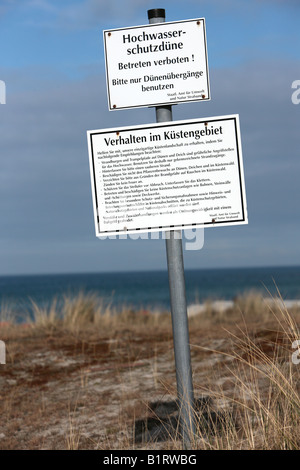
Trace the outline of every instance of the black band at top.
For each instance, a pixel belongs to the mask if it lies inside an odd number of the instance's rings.
[[[148,10],[148,18],[149,20],[153,18],[161,18],[159,17],[165,18],[165,9],[150,9],[152,10]]]

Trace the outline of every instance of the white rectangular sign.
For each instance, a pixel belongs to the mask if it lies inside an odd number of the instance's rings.
[[[202,101],[210,98],[205,26],[204,18],[182,21],[153,24],[128,28],[104,30],[104,40],[108,102],[110,110],[180,103],[191,101]]]
[[[247,224],[247,215],[242,156],[238,115],[226,116],[119,128],[87,131],[96,236],[129,233],[172,230],[176,229],[243,224]]]

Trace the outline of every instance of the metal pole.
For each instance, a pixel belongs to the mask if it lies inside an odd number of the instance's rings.
[[[175,361],[180,422],[184,449],[190,449],[192,441],[195,435],[194,410],[194,399],[191,364],[190,354],[188,322],[185,287],[181,230],[174,231],[166,232],[166,244],[170,297],[172,321]],[[160,106],[156,108],[156,122],[162,122],[172,121],[172,106]],[[165,9],[152,9],[148,11],[149,24],[165,22]]]

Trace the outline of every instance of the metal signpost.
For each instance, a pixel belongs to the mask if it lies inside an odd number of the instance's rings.
[[[180,426],[184,450],[192,447],[196,435],[193,387],[184,273],[181,229],[207,226],[247,224],[247,213],[238,115],[172,122],[172,104],[191,101],[201,101],[210,99],[205,30],[205,19],[165,23],[165,9],[153,9],[148,11],[149,25],[104,31],[106,70],[109,110],[151,106],[156,108],[156,124],[101,130],[87,131],[96,236],[137,233],[155,231],[166,231],[166,246],[175,359]]]
[[[192,376],[188,322],[185,288],[183,257],[181,231],[171,231],[169,239],[166,237],[166,245],[169,283],[172,323],[176,373],[179,413],[183,443],[185,449],[190,449],[195,436],[194,396]]]
[[[194,396],[192,376],[187,309],[185,287],[182,242],[181,231],[170,231],[169,237],[166,237],[166,246],[170,296],[174,348],[176,372],[178,404],[179,408],[179,413],[183,443],[184,449],[190,449],[195,432],[194,403]],[[163,107],[156,107],[156,118],[157,122],[173,121],[171,105]],[[148,18],[150,23],[157,23],[165,21],[165,12],[161,9],[148,10]]]

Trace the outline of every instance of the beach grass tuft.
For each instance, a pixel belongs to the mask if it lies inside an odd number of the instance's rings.
[[[25,323],[17,324],[8,305],[1,307],[0,335],[7,345],[7,363],[2,370],[3,394],[0,404],[2,423],[0,449],[92,449],[182,449],[176,401],[176,383],[170,311],[160,312],[142,308],[136,309],[126,305],[119,309],[95,294],[80,293],[75,297],[66,296],[59,303],[56,299],[46,309],[32,301],[33,316]],[[288,308],[279,293],[276,298],[252,291],[236,298],[230,305],[208,301],[190,320],[190,339],[195,395],[197,406],[195,417],[196,434],[192,440],[194,449],[261,449],[300,450],[300,363],[293,361],[297,351],[293,345],[300,340],[300,310],[298,306]]]

